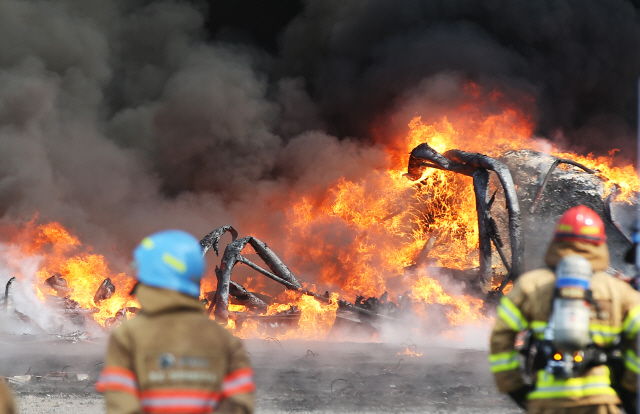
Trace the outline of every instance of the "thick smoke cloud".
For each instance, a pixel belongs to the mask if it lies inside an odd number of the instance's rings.
[[[629,146],[628,138],[633,135],[636,115],[636,80],[640,70],[640,28],[637,12],[631,2],[614,0],[531,2],[524,0],[460,1],[434,0],[428,1],[408,0],[392,2],[382,0],[345,2],[341,1],[305,0],[305,10],[286,29],[281,39],[284,72],[301,75],[309,80],[313,96],[318,100],[325,117],[332,120],[331,126],[334,133],[367,136],[372,121],[384,110],[393,112],[396,98],[414,88],[421,80],[442,72],[456,72],[471,80],[520,87],[537,98],[539,133],[551,137],[563,133],[574,143],[595,150],[609,150],[612,138],[620,146]]]
[[[387,163],[382,149],[339,140],[321,131],[324,123],[306,90],[304,77],[272,77],[269,71],[276,57],[254,47],[226,42],[205,41],[203,12],[190,3],[169,1],[138,2],[8,1],[0,3],[0,210],[5,220],[28,220],[37,212],[41,218],[60,221],[99,251],[123,266],[128,264],[131,249],[145,235],[164,228],[179,227],[201,237],[219,225],[232,224],[242,232],[262,236],[270,230],[282,232],[283,208],[301,194],[320,191],[343,175],[355,179],[361,168],[379,168]]]
[[[284,208],[303,196],[311,198],[342,176],[354,181],[369,171],[386,167],[389,161],[383,150],[384,140],[373,139],[372,127],[389,128],[397,134],[417,112],[436,117],[462,97],[466,80],[503,90],[506,96],[538,118],[541,133],[565,134],[577,144],[583,136],[593,148],[600,137],[625,140],[632,129],[635,76],[639,68],[639,33],[635,8],[625,1],[560,1],[552,3],[517,1],[351,1],[305,0],[302,12],[281,31],[276,52],[206,32],[206,4],[184,1],[29,1],[7,0],[0,3],[0,214],[5,219],[26,220],[34,214],[61,222],[113,260],[127,264],[132,247],[147,233],[169,227],[183,228],[200,237],[219,225],[232,224],[243,234],[252,233],[276,248],[285,220]]]

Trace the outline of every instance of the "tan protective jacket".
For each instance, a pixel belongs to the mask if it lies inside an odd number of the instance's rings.
[[[0,379],[0,414],[16,414],[17,412],[13,396],[10,389],[4,381],[4,380]]]
[[[601,347],[610,347],[619,337],[625,360],[625,372],[620,385],[635,393],[640,362],[635,352],[636,337],[640,328],[640,294],[626,283],[604,273],[609,263],[609,256],[606,244],[599,246],[581,242],[552,242],[546,257],[546,265],[553,269],[562,257],[572,254],[582,255],[591,262],[594,272],[591,282],[592,293],[599,306],[599,312],[592,308],[590,330],[593,341]],[[515,348],[516,333],[530,329],[537,338],[542,339],[549,319],[555,287],[555,275],[551,269],[538,269],[524,274],[518,278],[511,292],[502,298],[497,310],[498,316],[491,337],[489,360],[499,391],[505,393],[515,391],[525,385],[521,374],[519,353]],[[576,407],[586,405],[620,404],[620,400],[611,386],[609,367],[602,365],[593,368],[580,377],[561,380],[542,370],[536,374],[535,390],[528,394],[527,409],[566,407]]]
[[[104,368],[96,385],[97,390],[105,394],[107,414],[171,413],[209,413],[213,412],[245,414],[253,414],[255,386],[249,360],[240,340],[203,314],[204,308],[197,299],[173,291],[149,287],[140,283],[136,289],[136,295],[141,305],[140,313],[114,330],[110,338]]]

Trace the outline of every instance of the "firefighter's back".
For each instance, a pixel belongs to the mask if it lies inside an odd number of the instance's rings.
[[[204,308],[199,299],[200,279],[204,269],[200,244],[190,235],[175,231],[166,231],[147,237],[135,251],[139,282],[133,291],[141,306],[139,314],[115,328],[111,335],[103,369],[96,388],[105,394],[107,414],[170,413],[209,413],[215,411],[226,413],[251,414],[254,408],[254,390],[253,373],[245,350],[240,340],[229,333],[221,326],[204,315]]]
[[[592,367],[579,377],[564,380],[559,380],[543,370],[537,371],[536,387],[528,396],[528,408],[570,407],[588,405],[600,405],[619,404],[620,400],[611,385],[610,378],[611,374],[609,366],[603,364]],[[598,346],[609,350],[614,346],[628,348],[629,344],[623,333],[623,323],[625,318],[637,303],[637,293],[626,283],[600,271],[593,274],[590,287],[595,305],[592,311],[589,326],[592,340]],[[518,283],[523,295],[521,308],[524,316],[530,318],[529,325],[537,339],[542,339],[550,317],[555,289],[555,274],[549,269],[540,269],[523,275]]]
[[[630,285],[605,273],[609,265],[609,255],[603,221],[594,211],[583,205],[568,210],[559,220],[545,259],[548,268],[534,270],[520,276],[509,293],[501,299],[495,324],[491,337],[491,353],[489,360],[499,390],[510,395],[516,403],[533,413],[546,413],[619,412],[616,406],[622,402],[629,411],[635,412],[637,375],[640,370],[640,361],[635,353],[635,343],[640,325],[640,296]],[[526,384],[521,374],[519,353],[514,346],[517,333],[528,330],[534,336],[537,351],[535,359],[527,368],[533,367],[534,385]]]
[[[8,386],[4,382],[0,380],[0,414],[16,414],[17,412],[13,396]]]

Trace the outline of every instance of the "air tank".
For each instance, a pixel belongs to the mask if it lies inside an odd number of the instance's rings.
[[[552,316],[549,325],[553,332],[553,343],[556,349],[567,352],[572,352],[583,349],[591,342],[589,327],[591,311],[588,294],[593,271],[590,262],[582,256],[572,255],[563,258],[555,268],[556,280],[556,293],[553,302]]]

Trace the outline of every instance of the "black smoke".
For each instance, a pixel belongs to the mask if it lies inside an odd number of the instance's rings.
[[[631,2],[621,0],[555,1],[533,2],[524,0],[454,1],[441,0],[367,1],[335,1],[307,0],[303,11],[284,30],[281,36],[281,67],[283,72],[304,77],[333,133],[365,136],[372,121],[383,111],[392,109],[398,98],[410,91],[422,80],[439,73],[450,72],[483,83],[495,83],[533,93],[537,101],[537,132],[547,138],[562,133],[574,144],[601,151],[613,145],[628,146],[636,123],[637,79],[640,74],[640,26],[637,9]]]
[[[640,26],[635,5],[621,0],[573,0],[534,2],[520,0],[462,1],[382,1],[304,0],[253,1],[97,0],[6,0],[0,3],[0,215],[5,219],[26,220],[36,212],[42,217],[61,221],[101,250],[127,258],[132,247],[149,232],[169,227],[183,228],[200,237],[218,225],[229,224],[273,244],[286,220],[283,209],[294,200],[322,192],[339,177],[356,180],[365,172],[386,167],[388,160],[373,130],[405,128],[412,116],[439,117],[464,94],[464,84],[470,80],[490,91],[497,88],[537,120],[537,133],[551,139],[562,139],[590,150],[606,151],[613,145],[632,149],[635,126],[636,79],[640,68]]]

